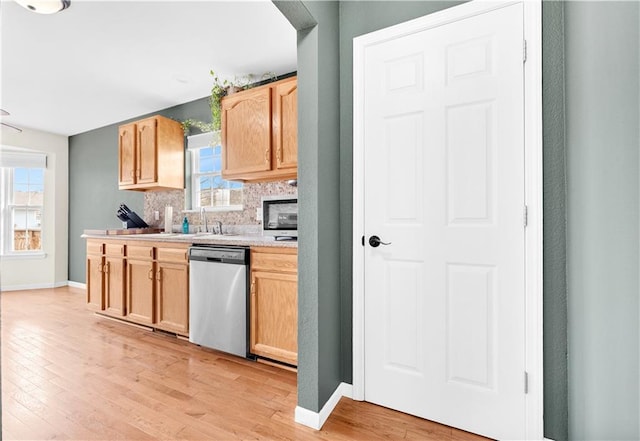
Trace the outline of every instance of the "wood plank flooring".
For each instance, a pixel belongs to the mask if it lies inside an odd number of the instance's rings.
[[[96,316],[85,308],[85,290],[66,288],[1,293],[2,440],[43,440],[47,439],[82,440],[239,440],[396,440],[480,440],[484,438],[367,403],[342,399],[320,432],[293,422],[296,403],[296,373],[201,348],[168,335],[148,331]]]

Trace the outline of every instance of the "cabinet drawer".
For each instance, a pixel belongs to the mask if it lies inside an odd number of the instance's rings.
[[[156,260],[163,262],[186,263],[188,262],[188,248],[156,248]]]
[[[102,241],[87,241],[87,254],[99,254],[99,255],[103,254],[103,245]]]
[[[152,260],[154,256],[153,249],[154,251],[154,247],[150,246],[131,245],[127,245],[127,257],[136,259],[145,260]]]
[[[114,256],[124,256],[125,254],[125,248],[124,243],[106,243],[105,246],[105,255]]]
[[[293,249],[264,252],[263,249],[252,249],[251,254],[251,266],[252,270],[273,271],[297,274],[297,250]]]

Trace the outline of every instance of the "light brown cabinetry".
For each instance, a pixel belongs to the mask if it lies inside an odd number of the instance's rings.
[[[297,108],[297,82],[294,78],[293,80],[284,80],[275,84],[273,88],[273,134],[275,154],[276,158],[275,167],[280,172],[285,173],[289,172],[293,173],[297,176]]]
[[[127,244],[126,285],[126,318],[134,322],[142,324],[151,325],[155,322],[155,291],[154,282],[155,278],[154,247],[147,245],[143,245]]]
[[[136,323],[149,326],[182,335],[188,336],[189,328],[188,316],[189,310],[188,244],[184,244],[137,241],[87,239],[87,302],[90,309]]]
[[[119,127],[119,189],[124,190],[136,190],[141,191],[175,189],[184,189],[184,132],[179,122],[158,115],[128,124]]]
[[[173,243],[170,247],[157,247],[156,292],[157,305],[156,310],[156,327],[168,331],[183,335],[188,335],[189,323],[189,284],[188,261],[188,245],[182,246]]]
[[[89,308],[96,311],[100,311],[104,310],[104,283],[103,279],[104,247],[103,241],[87,240],[87,263],[86,267],[87,303]]]
[[[221,101],[221,130],[223,166],[222,174],[225,179],[245,181],[264,181],[293,178],[297,178],[297,79],[293,77],[240,92],[224,97]]]
[[[118,317],[125,316],[125,287],[124,270],[125,262],[124,258],[125,254],[125,247],[123,243],[105,243],[104,248],[105,252],[103,269],[104,289],[104,300],[105,304],[104,313]]]
[[[288,248],[251,247],[250,335],[250,352],[259,356],[297,366],[297,250]]]

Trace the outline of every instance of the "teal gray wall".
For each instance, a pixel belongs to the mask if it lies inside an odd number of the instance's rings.
[[[338,2],[330,1],[283,2],[274,2],[298,31],[298,86],[299,118],[298,159],[299,175],[298,184],[300,229],[299,234],[299,256],[298,405],[311,411],[318,412],[341,382],[341,356],[340,239],[340,153],[339,138],[340,119],[339,84],[339,39]]]
[[[564,25],[563,2],[543,2],[543,66],[543,208],[544,212],[543,225],[544,234],[543,241],[543,305],[544,323],[543,327],[544,411],[544,433],[547,438],[559,441],[568,439],[567,320],[566,258],[566,206],[565,163],[564,78]]]
[[[638,3],[609,4],[568,3],[569,12],[565,18],[563,2],[545,2],[543,6],[544,218],[544,312],[545,436],[558,441],[568,439],[611,439],[620,435],[638,439],[638,337],[638,69]],[[343,381],[350,382],[352,378],[352,341],[351,248],[352,240],[352,39],[356,36],[452,6],[454,2],[348,2],[340,2],[340,101],[341,123],[340,127],[341,307],[341,356]],[[587,214],[579,215],[568,227],[577,229],[569,235],[570,257],[567,261],[567,199],[582,210],[585,202],[596,211],[603,201],[619,211],[627,207],[625,222],[617,237],[619,242],[584,256],[581,245],[608,240],[611,232],[602,226],[593,226]],[[606,144],[592,139],[591,149],[602,157],[587,165],[577,157],[575,163],[569,162],[569,170],[580,170],[576,178],[585,180],[578,183],[566,175],[567,161],[572,161],[571,148],[581,149],[582,140],[574,141],[570,130],[565,144],[565,109],[567,114],[576,113],[574,129],[583,137],[593,127],[603,135],[612,131],[622,141],[614,151],[607,151]],[[617,291],[611,304],[597,283],[583,292],[591,266],[606,263],[599,274],[601,283],[610,285],[614,276]],[[607,174],[617,175],[617,163],[621,161],[625,164],[619,181],[609,181],[603,192],[593,191],[591,174],[601,172],[594,165],[607,166]],[[594,70],[591,65],[582,81],[572,85],[570,77],[566,82],[577,93],[565,102],[565,65],[568,72],[579,69],[586,59],[600,67]],[[568,372],[567,327],[567,268],[575,270],[569,296],[569,319],[572,323],[572,371]],[[585,337],[602,330],[611,337],[619,338],[618,343],[602,349]],[[582,120],[589,108],[580,97],[587,97],[600,113],[587,124]],[[607,94],[600,107],[602,82],[608,76],[617,93]],[[614,107],[626,117],[612,120],[608,109]],[[618,396],[618,405],[611,407],[603,405]],[[569,425],[569,398],[572,404],[571,429]],[[588,304],[590,317],[581,315]],[[614,366],[603,355],[614,357]],[[565,63],[565,31],[568,57]],[[598,214],[604,219],[609,210]],[[619,249],[623,253],[612,259]],[[586,234],[587,225],[593,228]],[[624,122],[624,131],[618,127]]]
[[[150,115],[141,115],[135,118],[69,137],[69,280],[76,282],[85,283],[86,251],[85,240],[80,237],[86,229],[121,228],[122,224],[116,216],[119,204],[123,202],[140,215],[143,216],[143,192],[118,190],[118,126],[123,123],[143,118]],[[184,104],[154,112],[180,121],[191,118],[207,121],[211,120],[207,97]]]
[[[640,96],[639,43],[640,14],[638,2],[567,2],[565,6],[567,205],[567,255],[569,359],[569,433],[571,439],[597,440],[601,439],[640,440],[639,374],[639,235],[639,100]]]

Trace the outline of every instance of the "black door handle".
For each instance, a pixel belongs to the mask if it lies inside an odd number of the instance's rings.
[[[386,243],[381,241],[381,240],[378,236],[374,235],[370,237],[368,242],[371,247],[377,247],[380,245],[390,245],[391,243],[392,242]]]

